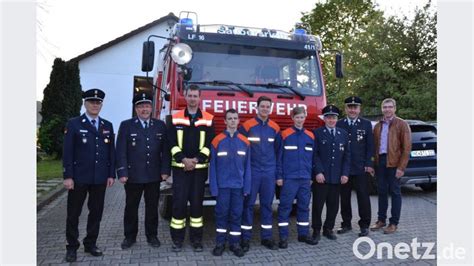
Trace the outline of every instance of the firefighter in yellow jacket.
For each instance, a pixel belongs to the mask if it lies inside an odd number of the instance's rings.
[[[190,231],[190,239],[193,250],[200,253],[203,249],[202,243],[203,227],[203,200],[205,188],[205,183],[208,176],[208,168],[211,142],[214,137],[214,132],[212,120],[214,116],[199,109],[200,97],[200,91],[198,86],[194,85],[190,85],[184,93],[187,105],[186,109],[175,113],[172,118],[172,124],[169,128],[169,135],[172,156],[173,196],[172,217],[170,225],[171,236],[173,243],[172,249],[176,252],[181,251],[184,239],[187,220],[187,203],[190,202],[190,215],[189,219]]]

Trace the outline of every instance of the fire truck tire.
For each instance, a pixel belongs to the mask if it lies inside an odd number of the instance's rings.
[[[160,198],[161,203],[159,211],[162,218],[166,220],[170,220],[172,215],[172,195],[161,195]]]
[[[167,127],[169,128],[171,126],[172,122],[172,116],[170,115],[166,115],[165,122]]]
[[[437,190],[437,183],[432,183],[428,184],[420,184],[419,186],[423,191],[428,192],[432,192]]]

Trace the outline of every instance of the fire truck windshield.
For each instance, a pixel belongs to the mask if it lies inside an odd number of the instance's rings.
[[[225,90],[230,88],[211,81],[222,80],[238,84],[245,84],[245,88],[251,91],[264,91],[268,92],[268,88],[259,84],[278,84],[292,88],[302,95],[309,95],[314,96],[321,95],[322,89],[320,72],[315,50],[291,50],[245,45],[217,44],[201,42],[187,42],[193,50],[193,58],[186,66],[192,69],[192,75],[189,83],[198,82],[203,85],[201,89],[218,90]]]

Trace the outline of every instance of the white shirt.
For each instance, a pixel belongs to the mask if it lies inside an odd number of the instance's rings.
[[[145,123],[146,121],[148,125],[149,128],[150,124],[150,120],[149,119],[147,120],[143,120],[139,119],[141,123],[143,128],[146,128]]]
[[[326,126],[326,129],[329,130],[330,135],[332,131],[333,132],[332,135],[335,136],[336,132],[336,128],[334,127],[335,128],[330,128]]]
[[[95,122],[95,126],[96,130],[98,130],[99,124],[99,117],[94,118],[90,117],[86,112],[85,114],[86,116],[89,121],[90,124],[94,126],[92,123],[92,119],[93,120],[97,121]]]

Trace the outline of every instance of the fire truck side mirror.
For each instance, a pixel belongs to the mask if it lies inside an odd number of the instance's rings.
[[[344,74],[343,73],[343,57],[342,53],[336,53],[335,58],[335,65],[336,77],[339,78],[343,78]]]
[[[141,68],[143,72],[149,72],[153,70],[154,62],[155,46],[153,41],[147,41],[143,43],[142,58],[142,66]]]

